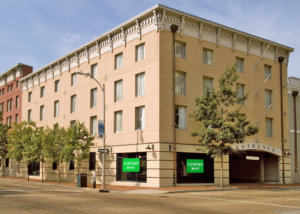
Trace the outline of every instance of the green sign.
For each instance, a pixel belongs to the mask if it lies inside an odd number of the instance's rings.
[[[187,173],[204,173],[204,160],[202,159],[186,159],[187,169]]]
[[[124,158],[123,161],[123,172],[140,172],[140,159],[138,158]]]

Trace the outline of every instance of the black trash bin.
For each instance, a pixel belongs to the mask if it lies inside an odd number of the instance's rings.
[[[81,173],[82,174],[77,174],[77,187],[87,187],[87,174]]]

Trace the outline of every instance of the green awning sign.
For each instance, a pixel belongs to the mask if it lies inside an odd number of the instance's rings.
[[[187,172],[188,173],[204,173],[204,160],[202,159],[186,159],[186,163],[187,167],[186,166]]]
[[[123,172],[140,172],[140,158],[124,158],[123,161]]]

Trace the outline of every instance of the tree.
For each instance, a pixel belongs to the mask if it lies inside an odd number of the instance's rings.
[[[66,131],[66,136],[65,140],[64,147],[62,150],[62,156],[63,160],[67,162],[72,161],[76,161],[77,165],[78,173],[80,172],[81,162],[83,160],[88,158],[89,156],[90,147],[94,144],[92,142],[94,139],[94,137],[90,135],[87,129],[84,125],[83,123],[77,122],[73,125],[69,127]]]
[[[0,112],[0,121],[1,119],[0,128],[0,153],[2,169],[2,175],[4,179],[4,158],[6,157],[7,151],[7,143],[8,145],[7,138],[7,133],[10,128],[11,127],[5,124],[2,124],[2,116],[3,114],[1,110]]]
[[[239,96],[235,84],[238,78],[235,67],[227,68],[219,80],[219,91],[209,91],[200,98],[196,98],[196,103],[197,109],[190,116],[201,123],[200,131],[193,131],[192,136],[201,138],[198,141],[208,150],[208,154],[213,157],[219,156],[221,160],[221,186],[223,189],[223,155],[236,152],[232,149],[231,145],[237,143],[243,143],[245,137],[254,135],[258,132],[258,128],[256,126],[250,125],[250,121],[248,121],[246,115],[240,113],[242,106],[241,104],[247,99],[247,95],[243,96]]]

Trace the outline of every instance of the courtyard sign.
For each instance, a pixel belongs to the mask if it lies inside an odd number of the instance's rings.
[[[186,159],[187,171],[187,173],[204,173],[204,160],[202,159]]]
[[[140,172],[140,158],[124,158],[123,160],[122,169],[123,167],[123,172]]]

